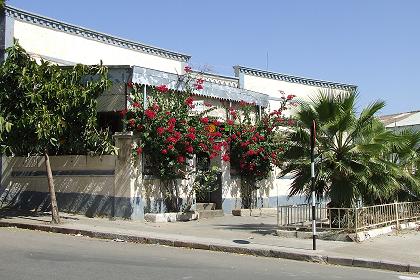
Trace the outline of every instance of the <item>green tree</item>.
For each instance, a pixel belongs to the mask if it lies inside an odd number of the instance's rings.
[[[399,141],[391,144],[391,153],[390,157],[391,161],[403,169],[410,173],[413,177],[408,177],[402,176],[399,181],[401,188],[396,194],[394,198],[400,201],[415,200],[419,200],[420,198],[420,131],[405,130],[398,133]]]
[[[331,91],[321,93],[309,103],[303,104],[296,115],[299,125],[294,129],[290,131],[288,137],[290,141],[284,154],[282,175],[291,174],[293,179],[290,191],[290,196],[301,194],[310,195],[310,139],[309,130],[312,120],[316,121],[317,138],[316,147],[316,181],[315,185],[317,196],[328,195],[334,207],[352,207],[360,197],[367,204],[390,199],[401,189],[401,181],[410,182],[410,186],[418,185],[418,180],[403,166],[391,160],[392,151],[403,147],[407,139],[386,130],[375,114],[384,107],[384,102],[379,101],[373,103],[367,107],[358,115],[355,108],[357,93],[339,93]]]
[[[52,216],[52,223],[60,223],[49,159],[49,155],[83,154],[92,153],[110,153],[114,150],[107,133],[96,130],[96,97],[107,88],[110,82],[107,77],[107,69],[102,66],[91,66],[77,65],[73,67],[61,67],[42,60],[38,63],[29,56],[20,45],[16,43],[6,50],[7,57],[0,69],[0,114],[7,129],[2,131],[1,148],[6,154],[18,156],[41,155],[45,156],[45,164],[48,177],[48,183],[51,200]],[[14,124],[11,128],[9,124]]]

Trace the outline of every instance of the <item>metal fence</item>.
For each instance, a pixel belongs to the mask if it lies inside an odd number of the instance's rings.
[[[316,204],[316,224],[317,228],[325,228],[342,230],[346,230],[351,232],[355,232],[367,229],[382,227],[394,224],[399,228],[400,222],[416,221],[420,219],[420,201],[418,202],[407,202],[395,203],[355,208],[330,208],[323,204]],[[280,228],[310,228],[312,219],[312,206],[309,204],[301,204],[299,205],[288,205],[278,206],[277,217],[277,223]]]

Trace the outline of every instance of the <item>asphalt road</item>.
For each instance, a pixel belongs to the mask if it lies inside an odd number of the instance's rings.
[[[413,275],[356,268],[352,268],[268,258],[248,256],[188,249],[100,240],[83,237],[8,228],[0,228],[0,280],[75,279],[99,279],[103,280],[114,279],[198,279],[202,280],[211,279],[245,280],[250,279],[309,279],[313,280],[322,279],[400,279],[407,280],[420,278]]]

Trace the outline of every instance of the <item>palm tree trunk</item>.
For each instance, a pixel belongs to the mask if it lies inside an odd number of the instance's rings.
[[[48,181],[48,185],[51,201],[52,222],[53,224],[57,224],[61,223],[59,215],[55,191],[53,178],[50,164],[49,157],[47,151],[45,151],[44,155],[45,159],[45,163]]]

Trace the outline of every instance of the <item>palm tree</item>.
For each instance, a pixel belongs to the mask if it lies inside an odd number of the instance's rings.
[[[390,157],[393,163],[397,164],[401,168],[409,172],[413,177],[401,177],[399,181],[401,186],[401,188],[396,194],[395,198],[400,201],[415,200],[420,200],[420,183],[419,185],[420,177],[420,131],[404,130],[398,134],[401,140],[395,143],[392,143],[391,152],[392,153]]]
[[[314,119],[316,123],[317,136],[316,151],[316,174],[315,189],[318,197],[327,196],[334,207],[352,207],[359,198],[367,204],[379,202],[389,199],[401,188],[400,181],[403,179],[416,185],[416,180],[411,173],[389,158],[393,148],[400,146],[401,137],[386,130],[375,114],[384,107],[384,102],[378,101],[371,104],[358,115],[355,108],[357,96],[355,92],[344,92],[325,91],[319,93],[317,97],[310,102],[302,104],[296,115],[298,125],[289,132],[287,144],[284,154],[282,170],[282,175],[291,174],[293,181],[290,188],[289,196],[305,194],[309,198],[310,190],[310,142],[309,127]]]

